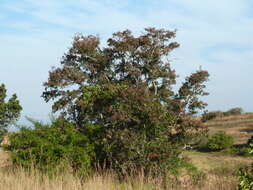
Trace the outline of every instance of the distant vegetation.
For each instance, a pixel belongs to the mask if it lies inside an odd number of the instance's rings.
[[[202,114],[202,116],[201,120],[204,122],[215,119],[215,118],[220,117],[232,116],[239,115],[243,113],[243,109],[241,108],[231,108],[233,109],[229,109],[229,110],[224,112],[220,111],[216,111],[206,112]]]

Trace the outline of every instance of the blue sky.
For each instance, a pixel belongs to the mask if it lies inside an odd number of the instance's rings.
[[[91,34],[98,35],[104,40],[114,32],[126,29],[130,29],[136,34],[140,33],[145,27],[154,27],[178,30],[176,40],[182,45],[169,58],[173,60],[172,65],[180,76],[180,80],[201,66],[210,72],[211,76],[208,85],[209,96],[204,99],[209,103],[208,110],[224,110],[234,107],[241,107],[246,111],[252,111],[253,77],[253,3],[249,0],[159,0],[123,0],[77,0],[73,1],[69,0],[1,0],[0,9],[0,83],[6,83],[9,94],[17,93],[24,108],[20,122],[25,123],[24,115],[41,120],[47,120],[50,112],[50,104],[46,104],[40,96],[43,90],[42,83],[47,80],[49,70],[54,66],[59,66],[60,58],[70,45],[75,33]]]

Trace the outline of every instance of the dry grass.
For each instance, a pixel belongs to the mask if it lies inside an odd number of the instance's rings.
[[[171,189],[180,190],[231,190],[235,189],[237,181],[233,178],[229,177],[224,177],[216,175],[209,175],[202,186],[198,186],[194,185],[190,179],[185,176],[185,180],[181,186],[176,186],[174,183],[174,187],[169,187],[173,182],[168,183],[168,187],[164,188],[163,185],[156,181],[149,179],[145,178],[141,175],[134,178],[130,177],[124,182],[120,182],[110,173],[97,174],[93,176],[88,177],[87,179],[83,180],[69,173],[62,175],[57,175],[51,178],[47,175],[44,175],[34,169],[30,172],[26,172],[24,169],[20,168],[15,170],[0,169],[0,187],[5,190],[173,190]]]
[[[199,169],[208,173],[212,170],[219,168],[232,168],[234,171],[242,166],[244,166],[249,165],[252,161],[252,157],[246,157],[236,156],[229,154],[228,154],[221,152],[200,152],[192,151],[188,151],[183,153],[184,156],[189,158],[193,164],[199,168]]]

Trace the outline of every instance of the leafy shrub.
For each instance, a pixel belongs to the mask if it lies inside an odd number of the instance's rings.
[[[247,149],[247,154],[248,156],[252,156],[253,154],[253,135],[248,141],[246,146],[245,149]]]
[[[5,146],[7,150],[11,151],[11,154],[14,164],[28,168],[35,167],[41,170],[50,172],[61,167],[71,167],[75,171],[81,171],[82,173],[86,173],[90,171],[91,167],[91,162],[93,155],[94,157],[93,147],[85,136],[77,131],[75,126],[71,123],[67,122],[62,119],[58,119],[52,123],[48,125],[44,125],[38,122],[33,122],[33,128],[23,127],[20,130],[20,131],[10,136],[10,144]]]
[[[247,145],[250,150],[249,149],[249,154],[251,154],[252,156],[253,152],[253,136],[248,140]]]
[[[220,117],[222,116],[222,112],[220,111],[214,111],[212,112],[206,112],[202,114],[201,120],[204,122],[215,119],[215,118]]]
[[[253,163],[251,166],[242,168],[239,171],[239,179],[238,190],[252,190],[253,188]]]
[[[253,144],[253,136],[251,136],[250,140],[249,138],[247,143],[248,145]]]
[[[213,151],[219,151],[221,150],[230,148],[234,143],[234,138],[230,135],[229,135],[222,131],[219,131],[209,138],[207,145],[207,148]]]
[[[247,157],[253,155],[251,153],[252,149],[251,148],[247,146],[242,146],[244,147],[238,147],[232,148],[232,154],[238,155],[241,156],[246,156]]]
[[[248,140],[247,144],[239,147],[235,147],[231,149],[233,150],[231,150],[233,154],[239,155],[242,156],[253,156],[253,136]]]

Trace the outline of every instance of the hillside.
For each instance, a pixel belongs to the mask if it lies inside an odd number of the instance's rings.
[[[238,144],[242,144],[246,143],[249,138],[253,135],[253,113],[248,113],[240,115],[224,117],[218,118],[207,122],[206,125],[208,126],[209,130],[209,134],[211,135],[216,132],[219,131],[224,131],[229,134],[233,136],[235,139],[235,143]]]

